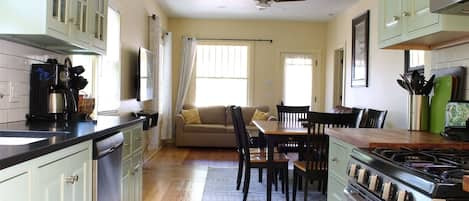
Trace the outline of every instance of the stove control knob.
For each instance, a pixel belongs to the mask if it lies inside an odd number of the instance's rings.
[[[369,177],[369,182],[368,189],[372,192],[376,192],[378,188],[377,188],[379,184],[379,179],[378,175],[373,175]]]
[[[391,182],[385,182],[383,185],[383,189],[381,198],[385,201],[390,201],[392,197],[392,189],[393,191],[392,187],[393,187]]]
[[[349,173],[349,177],[355,177],[356,175],[356,173],[358,166],[357,164],[351,164],[350,166]]]
[[[368,179],[367,175],[368,177],[367,171],[364,167],[362,170],[361,168],[358,172],[358,178],[357,182],[364,185],[366,184],[367,181],[368,183]]]
[[[408,193],[404,190],[400,191],[397,193],[397,201],[407,201],[408,199]]]

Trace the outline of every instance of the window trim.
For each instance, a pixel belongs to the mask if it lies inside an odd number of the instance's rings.
[[[409,75],[416,71],[420,74],[423,74],[424,72],[425,65],[413,66],[412,68],[410,65],[410,51],[413,51],[411,50],[405,50],[404,53],[404,74]]]
[[[246,102],[247,106],[251,106],[253,104],[254,96],[254,50],[255,46],[253,42],[247,41],[233,41],[213,40],[199,40],[197,45],[220,45],[243,46],[247,46],[247,100]],[[196,102],[196,98],[197,78],[198,78],[196,74],[197,70],[197,66],[195,66],[194,72],[192,77],[194,81],[192,82],[193,86],[194,87],[190,87],[193,92],[193,97],[192,101],[194,105]],[[229,77],[222,77],[224,78],[228,78],[232,79]],[[214,77],[209,77],[212,78]]]

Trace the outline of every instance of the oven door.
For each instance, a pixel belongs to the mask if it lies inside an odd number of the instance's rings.
[[[344,193],[346,198],[346,201],[380,201],[380,199],[375,196],[369,194],[369,193],[362,191],[359,190],[360,187],[355,187],[349,183],[347,187],[344,189]]]

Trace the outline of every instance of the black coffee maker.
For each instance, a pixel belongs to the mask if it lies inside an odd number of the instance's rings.
[[[66,121],[72,119],[77,112],[78,104],[78,91],[86,86],[87,80],[78,75],[84,72],[84,68],[82,66],[76,67],[71,67],[71,61],[67,58],[64,65],[60,64],[54,59],[50,59],[44,64],[32,64],[30,83],[30,112],[27,116],[28,121],[29,120]],[[77,76],[84,80],[79,87],[80,89],[72,88],[77,86],[76,85]]]

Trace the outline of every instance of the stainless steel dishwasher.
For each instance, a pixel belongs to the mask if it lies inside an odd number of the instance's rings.
[[[121,201],[121,177],[122,161],[121,157],[122,153],[122,145],[124,140],[124,136],[122,132],[118,132],[108,137],[101,139],[95,140],[93,144],[93,201]]]

